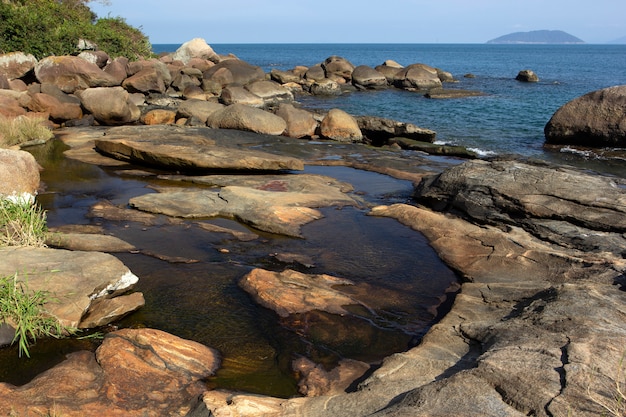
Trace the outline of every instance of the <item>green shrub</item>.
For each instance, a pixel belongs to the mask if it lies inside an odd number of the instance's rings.
[[[138,29],[130,26],[121,18],[112,18],[98,19],[88,6],[86,0],[0,0],[0,53],[19,51],[33,55],[38,59],[53,55],[67,55],[75,53],[79,39],[85,39],[95,43],[102,50],[113,56],[126,56],[131,59],[151,56],[151,47],[147,37]]]
[[[0,114],[0,148],[5,148],[24,143],[36,140],[40,140],[45,141],[52,138],[54,135],[51,130],[46,124],[47,120],[41,117],[31,117],[21,116],[13,118],[6,118]]]

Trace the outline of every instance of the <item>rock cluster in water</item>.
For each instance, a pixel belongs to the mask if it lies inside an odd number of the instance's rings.
[[[513,160],[469,161],[435,173],[416,164],[418,157],[368,149],[357,143],[395,144],[409,150],[417,141],[434,140],[434,133],[413,125],[377,118],[356,118],[338,109],[322,116],[296,107],[293,101],[293,91],[334,95],[350,84],[357,88],[395,87],[436,92],[446,74],[420,63],[403,68],[390,61],[376,68],[358,67],[332,56],[318,66],[264,74],[259,68],[230,57],[218,57],[205,42],[192,41],[168,58],[132,63],[94,51],[79,57],[52,57],[36,62],[23,57],[0,59],[0,113],[11,117],[36,112],[64,126],[87,124],[88,128],[68,127],[56,133],[70,147],[65,156],[100,165],[123,166],[129,162],[177,172],[166,179],[220,187],[216,190],[164,189],[128,200],[131,208],[99,203],[92,207],[89,215],[154,224],[156,212],[179,218],[226,216],[240,219],[258,230],[300,236],[300,226],[321,217],[318,207],[362,204],[347,193],[351,186],[324,176],[292,175],[306,163],[335,163],[374,170],[417,182],[413,203],[371,207],[371,215],[391,217],[424,234],[443,260],[462,276],[462,285],[450,312],[427,333],[418,347],[392,356],[350,392],[344,391],[366,371],[362,364],[344,362],[330,372],[303,358],[293,366],[301,375],[301,392],[308,397],[282,399],[217,390],[207,391],[200,381],[215,372],[220,362],[215,350],[151,329],[110,332],[96,353],[80,352],[22,387],[0,384],[2,413],[81,415],[109,415],[416,416],[458,415],[503,416],[600,415],[615,399],[615,389],[624,383],[622,364],[626,334],[623,328],[626,242],[626,184],[621,180],[556,166]],[[54,292],[69,302],[50,310],[65,323],[92,328],[113,321],[144,303],[141,294],[127,293],[138,279],[112,256],[97,251],[109,245],[123,251],[140,251],[121,242],[83,239],[80,230],[68,229],[50,237],[48,245],[72,249],[2,248],[4,274],[31,268],[46,283],[70,285]],[[360,302],[340,290],[351,283],[335,277],[254,270],[239,283],[263,305],[284,316],[314,308],[344,315],[343,304]],[[37,193],[37,171],[11,162],[29,160],[22,151],[11,151],[1,175],[23,178],[0,190],[5,196]],[[319,136],[341,142],[341,149],[307,143],[305,149],[289,139]],[[596,106],[583,108],[596,121],[603,97],[622,94],[618,89],[596,94]],[[98,125],[158,124],[154,126],[91,127],[94,119]],[[134,307],[121,307],[115,302],[129,296]],[[256,239],[251,232],[239,239]],[[38,256],[47,259],[38,268]]]

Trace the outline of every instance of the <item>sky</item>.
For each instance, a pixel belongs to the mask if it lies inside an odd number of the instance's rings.
[[[194,38],[204,38],[208,44],[251,43],[483,43],[508,33],[538,30],[562,30],[589,43],[607,43],[626,36],[626,0],[594,0],[590,1],[572,0],[427,0],[385,0],[381,1],[361,0],[317,0],[309,2],[290,0],[231,0],[227,1],[192,0],[92,0],[88,5],[100,17],[123,17],[129,25],[140,28],[153,44],[172,44],[183,43]]]

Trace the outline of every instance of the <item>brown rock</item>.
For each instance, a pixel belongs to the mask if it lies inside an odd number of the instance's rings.
[[[324,311],[341,315],[348,314],[342,306],[360,303],[333,287],[354,284],[350,281],[323,274],[317,275],[307,275],[288,269],[282,272],[269,271],[257,268],[248,273],[240,280],[239,285],[255,299],[257,303],[276,312],[280,317],[286,317],[292,314],[316,310]]]
[[[283,134],[288,137],[296,138],[311,137],[315,135],[318,124],[313,115],[313,114],[306,110],[300,109],[295,107],[289,103],[282,103],[276,113],[276,115],[280,117],[286,121],[287,126]]]
[[[216,63],[220,61],[219,56],[214,51],[206,42],[203,38],[195,38],[182,44],[172,55],[172,59],[181,61],[186,65],[195,59],[210,61]]]
[[[203,79],[215,79],[221,82],[222,86],[231,85],[243,86],[252,82],[265,79],[265,74],[262,68],[250,64],[244,61],[237,59],[228,59],[222,61],[204,72]]]
[[[355,118],[342,110],[338,109],[331,109],[323,119],[320,125],[320,132],[323,137],[343,142],[361,142],[364,138]]]
[[[259,108],[265,106],[265,101],[260,97],[243,87],[234,85],[223,88],[220,98],[221,102],[228,106],[236,104]]]
[[[570,145],[579,145],[593,147],[626,147],[626,86],[622,85],[595,91],[572,100],[557,110],[546,125],[544,129],[547,144]]]
[[[291,91],[274,81],[264,80],[260,80],[247,84],[244,88],[255,95],[262,98],[265,104],[275,104],[281,102],[290,102],[294,100],[294,97]]]
[[[26,110],[20,105],[17,98],[13,95],[5,95],[0,92],[0,115],[5,117],[12,118],[26,114]],[[1,92],[6,90],[0,90]]]
[[[148,125],[167,124],[174,124],[176,120],[176,112],[171,110],[161,109],[155,109],[147,112],[146,114],[142,116],[141,120],[144,124]]]
[[[271,135],[281,135],[284,131],[286,127],[286,122],[281,118],[272,113],[242,104],[232,104],[211,114],[207,120],[207,125],[212,128],[231,129],[242,130]]]
[[[38,93],[33,95],[28,104],[29,111],[36,112],[48,113],[53,121],[58,122],[63,122],[69,120],[82,118],[83,114],[80,104],[67,103],[63,103],[55,97],[44,93]]]
[[[123,87],[114,87],[112,88],[91,88],[80,92],[79,96],[84,107],[88,111],[92,114],[99,123],[106,125],[119,125],[131,123],[140,119],[140,109],[130,101],[129,93]]]
[[[357,88],[368,89],[375,89],[384,88],[388,85],[386,76],[382,73],[368,66],[360,65],[355,68],[352,73],[352,82]]]
[[[52,56],[40,60],[35,66],[35,74],[40,83],[50,83],[55,85],[63,91],[67,93],[73,93],[77,90],[81,90],[94,87],[111,87],[119,85],[118,80],[103,71],[96,65],[78,57],[72,56]]]
[[[346,59],[342,57],[336,56],[331,56],[326,59],[321,65],[325,72],[327,78],[335,79],[333,77],[339,77],[346,81],[351,80],[353,69],[354,71],[355,66]]]
[[[29,71],[33,70],[38,60],[32,55],[28,55],[21,52],[11,52],[9,53],[0,55],[0,73],[6,76],[10,80],[20,78],[26,75]]]
[[[124,80],[128,77],[127,67],[129,62],[128,58],[122,57],[117,57],[106,65],[103,70],[106,73],[113,77],[116,81],[116,85],[121,85]]]
[[[0,196],[5,199],[8,198],[27,201],[33,201],[39,187],[40,182],[39,165],[31,154],[27,152],[18,150],[0,149]]]
[[[198,118],[205,125],[209,116],[216,111],[222,109],[224,105],[216,102],[203,100],[191,99],[181,102],[177,109],[177,117],[189,118],[194,117]]]
[[[411,90],[428,90],[434,88],[441,88],[442,84],[439,78],[437,69],[424,64],[412,64],[402,69],[396,73],[393,83],[396,87]]]
[[[187,415],[195,406],[205,387],[200,381],[214,373],[220,362],[218,355],[214,350],[194,342],[182,339],[158,330],[146,329],[126,329],[108,334],[95,354],[84,351],[70,354],[66,361],[40,375],[31,382],[19,388],[6,384],[0,384],[0,413],[5,414],[17,413],[21,415],[59,415],[71,417],[91,416],[142,417],[178,416]]]
[[[119,320],[129,314],[137,310],[145,305],[145,300],[143,294],[139,292],[135,292],[128,295],[117,296],[111,299],[101,298],[93,302],[90,306],[88,311],[82,319],[78,327],[82,329],[91,329],[101,327]]]

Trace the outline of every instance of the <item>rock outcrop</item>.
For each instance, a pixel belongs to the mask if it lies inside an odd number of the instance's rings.
[[[585,94],[567,103],[557,110],[546,125],[544,129],[546,144],[557,145],[577,145],[595,148],[607,147],[626,147],[626,86],[615,86]]]

